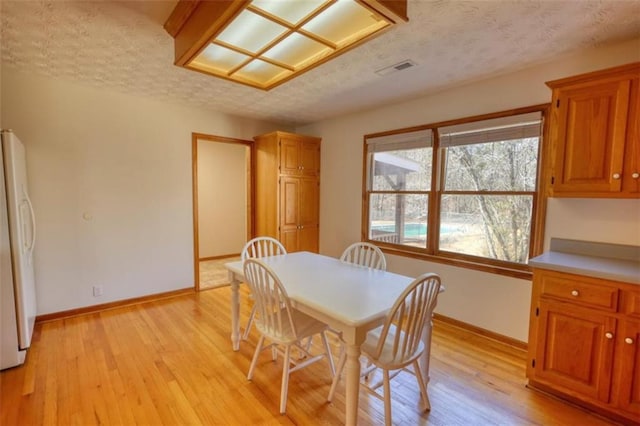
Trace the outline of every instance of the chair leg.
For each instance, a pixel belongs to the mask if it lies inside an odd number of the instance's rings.
[[[247,340],[249,336],[253,322],[256,310],[256,305],[254,304],[249,316],[246,327],[242,336],[242,340]]]
[[[313,336],[311,336],[307,338],[306,343],[300,342],[300,346],[303,347],[298,349],[298,359],[300,360],[304,358],[309,354],[312,344],[312,342]]]
[[[372,364],[371,360],[367,359],[366,367],[365,368],[367,372],[368,373],[364,376],[365,380],[367,380],[368,382],[370,374],[375,371],[375,369],[371,369]]]
[[[247,378],[251,381],[253,374],[258,357],[262,349],[262,347],[264,340],[264,335],[261,335],[255,350],[254,354],[250,367]]]
[[[346,360],[346,350],[341,350],[340,356],[335,376],[334,377],[332,383],[327,400],[328,402],[332,401],[335,391],[341,375],[345,366]]]
[[[346,357],[346,345],[345,343],[341,341],[340,343],[339,356],[339,360],[344,354]]]
[[[287,344],[285,351],[283,368],[281,389],[280,410],[280,414],[285,414],[286,410],[286,406],[288,389],[289,371],[290,365],[290,354],[291,346]]]
[[[424,381],[418,360],[413,362],[414,370],[418,383],[423,402],[425,406],[425,410],[428,411],[431,409],[430,402],[428,397],[426,385]]]
[[[327,337],[326,332],[322,332],[321,335],[323,343],[325,350],[325,352],[329,365],[332,379],[335,376],[336,372],[332,354],[331,351],[328,341]]]
[[[384,400],[385,420],[385,426],[392,426],[391,415],[391,398],[390,385],[389,370],[383,369]]]

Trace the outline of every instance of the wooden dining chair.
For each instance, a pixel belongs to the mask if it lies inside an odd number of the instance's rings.
[[[241,260],[244,261],[250,258],[258,258],[283,254],[287,253],[285,247],[276,239],[270,237],[266,237],[257,237],[247,242],[244,247],[241,253]],[[242,336],[242,340],[247,340],[253,323],[256,311],[255,303],[249,316],[245,329]]]
[[[370,243],[364,242],[356,242],[345,249],[340,258],[341,261],[355,264],[375,269],[386,270],[386,260],[382,251],[376,246]]]
[[[247,376],[251,380],[261,351],[270,348],[276,348],[283,356],[283,366],[280,405],[280,413],[284,414],[286,409],[289,375],[293,372],[305,367],[326,357],[330,368],[331,377],[335,376],[335,369],[328,341],[326,335],[327,325],[293,308],[286,292],[280,280],[272,270],[259,259],[247,259],[244,264],[244,275],[253,293],[258,313],[255,321],[256,327],[261,334]],[[313,356],[301,345],[301,339],[307,338],[320,333],[324,347],[324,353]],[[306,355],[304,359],[298,360],[294,359],[290,356],[292,347],[296,347]],[[264,346],[265,339],[269,339],[272,343],[268,346]]]
[[[403,292],[398,298],[389,312],[383,325],[369,332],[361,348],[362,353],[371,363],[370,367],[361,372],[361,377],[367,377],[372,369],[378,368],[382,369],[383,381],[376,383],[370,383],[366,380],[360,384],[371,394],[384,401],[385,417],[385,425],[391,425],[391,410],[390,379],[394,377],[407,366],[412,365],[414,374],[417,380],[422,400],[426,410],[431,410],[426,387],[418,361],[426,349],[422,340],[424,326],[431,326],[430,322],[437,302],[437,298],[441,284],[439,276],[432,273],[426,273],[415,279]],[[328,401],[332,401],[338,381],[346,363],[346,355],[343,351],[340,357],[336,374],[329,392]],[[378,394],[377,389],[383,385],[383,395]],[[390,371],[394,372],[391,376]]]

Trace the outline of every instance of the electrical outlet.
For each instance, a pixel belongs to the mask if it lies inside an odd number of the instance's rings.
[[[101,285],[94,285],[93,288],[93,296],[95,297],[99,297],[103,295],[103,286]]]

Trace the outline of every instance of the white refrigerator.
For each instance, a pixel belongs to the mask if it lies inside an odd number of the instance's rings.
[[[24,363],[27,349],[30,345],[36,316],[36,298],[33,255],[36,233],[35,218],[32,205],[28,195],[25,147],[11,130],[1,130],[2,145],[0,163],[2,174],[0,205],[0,240],[1,246],[0,269],[0,369],[10,368]]]

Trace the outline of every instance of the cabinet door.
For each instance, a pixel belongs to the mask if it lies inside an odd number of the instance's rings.
[[[616,319],[595,310],[575,307],[565,303],[552,302],[542,298],[540,302],[537,334],[538,338],[535,365],[532,371],[537,381],[544,382],[566,393],[583,399],[588,398],[597,401],[608,402],[611,384],[613,353],[616,328]]]
[[[319,230],[318,226],[306,226],[299,230],[298,237],[298,251],[308,251],[317,253],[319,250]]]
[[[282,174],[297,175],[301,173],[300,166],[301,168],[301,160],[300,143],[297,138],[283,136],[279,138],[280,160],[280,173]]]
[[[616,354],[617,371],[616,380],[616,405],[627,413],[632,415],[636,418],[640,418],[640,322],[632,321],[622,321],[617,339],[618,343]]]
[[[315,178],[299,178],[299,224],[305,226],[318,226],[319,220],[319,181]]]
[[[557,89],[554,98],[555,102],[552,121],[555,152],[553,180],[553,195],[607,192],[619,192],[621,188],[626,131],[630,92],[630,79],[621,81],[596,82],[586,85]]]
[[[280,178],[280,239],[288,252],[301,251],[318,252],[319,214],[319,182],[317,178],[311,178],[284,176]]]
[[[300,184],[299,215],[300,233],[299,244],[300,250],[318,252],[319,248],[319,180],[316,178],[300,178]]]
[[[300,182],[299,178],[284,176],[280,178],[280,197],[279,226],[280,240],[283,244],[288,252],[298,251],[298,233],[300,218],[300,210],[299,206],[300,196]]]
[[[320,142],[313,140],[306,140],[301,142],[300,149],[300,165],[302,174],[306,176],[319,176],[320,172]]]
[[[283,230],[281,229],[280,233],[279,240],[283,245],[289,254],[290,253],[300,251],[299,244],[299,230],[294,228],[286,228]]]
[[[631,94],[629,108],[629,115],[628,120],[625,159],[623,174],[623,191],[634,194],[635,197],[640,196],[640,166],[640,79],[634,79],[631,83]]]

